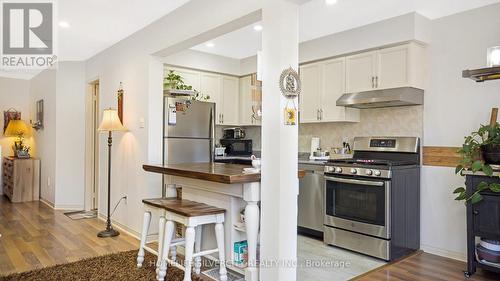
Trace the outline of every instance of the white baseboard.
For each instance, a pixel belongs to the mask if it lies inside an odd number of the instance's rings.
[[[80,211],[84,210],[84,206],[82,205],[55,205],[54,208],[56,210],[74,211]]]
[[[426,245],[421,245],[421,250],[428,253],[440,256],[457,260],[465,262],[467,260],[466,255],[465,253],[447,250],[448,249],[442,249],[437,247]]]
[[[112,219],[111,220],[114,228],[116,228],[121,231],[137,239],[138,240],[140,240],[141,234],[126,226]],[[99,213],[98,215],[98,219],[102,221],[106,221],[107,219],[108,218],[104,215]],[[157,237],[156,235],[156,239],[157,241]]]
[[[39,201],[44,204],[53,209],[54,209],[54,205],[50,202],[42,198],[40,198]]]

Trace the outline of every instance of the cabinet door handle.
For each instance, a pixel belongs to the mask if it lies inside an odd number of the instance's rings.
[[[320,109],[320,120],[323,120],[323,109]]]
[[[375,88],[375,77],[372,76],[372,88]]]
[[[319,109],[317,109],[317,120],[320,120],[319,117],[320,119],[319,114]]]
[[[379,87],[378,76],[376,76],[375,79],[375,88],[378,88]]]
[[[473,210],[473,214],[475,215],[479,215],[479,211],[475,210]]]

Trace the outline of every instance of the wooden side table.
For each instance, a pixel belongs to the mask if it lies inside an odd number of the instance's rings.
[[[3,192],[13,203],[22,202],[35,201],[39,200],[40,180],[40,160],[35,158],[23,159],[11,157],[4,157],[3,162]]]

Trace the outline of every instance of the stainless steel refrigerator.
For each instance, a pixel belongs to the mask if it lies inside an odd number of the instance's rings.
[[[171,164],[201,162],[213,162],[215,123],[215,104],[210,102],[196,101],[187,98],[173,97],[164,97],[164,134],[163,151],[163,164]]]

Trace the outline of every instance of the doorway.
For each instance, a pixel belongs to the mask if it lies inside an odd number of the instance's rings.
[[[98,189],[99,153],[99,139],[97,130],[99,125],[99,81],[96,80],[88,84],[86,95],[86,136],[85,159],[86,163],[85,174],[85,210],[98,210]]]

